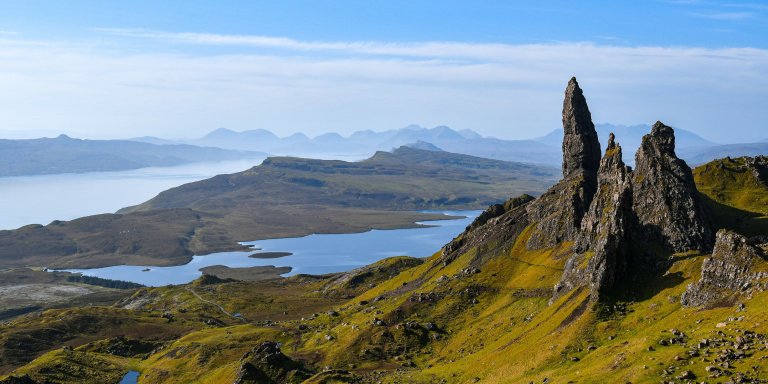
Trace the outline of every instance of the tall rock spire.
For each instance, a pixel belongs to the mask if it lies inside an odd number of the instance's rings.
[[[576,78],[572,77],[567,86],[563,106],[562,119],[564,132],[563,149],[563,162],[562,166],[563,176],[567,177],[579,170],[596,173],[599,167],[601,155],[600,145],[586,100]]]
[[[537,230],[531,236],[527,243],[528,249],[538,249],[552,247],[564,241],[573,241],[579,232],[582,219],[588,208],[597,188],[597,173],[600,162],[600,145],[585,98],[575,78],[571,78],[566,88],[563,106],[563,126],[564,130],[563,151],[563,171],[564,179],[551,188],[529,206],[528,211],[531,220],[538,223]]]
[[[622,278],[628,266],[627,251],[627,236],[632,219],[631,170],[623,164],[621,147],[615,142],[613,133],[611,133],[606,151],[599,166],[597,191],[581,223],[581,232],[577,235],[575,252],[566,263],[560,282],[555,286],[553,300],[579,286],[584,285],[589,286],[592,300],[598,300],[602,294],[610,291],[618,279]]]

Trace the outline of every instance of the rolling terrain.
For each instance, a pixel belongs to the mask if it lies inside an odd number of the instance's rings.
[[[260,165],[239,173],[223,175],[173,188],[138,206],[127,208],[115,214],[96,215],[69,221],[55,221],[47,225],[30,225],[11,231],[0,231],[0,266],[9,267],[33,266],[63,268],[83,268],[126,264],[141,265],[177,265],[187,263],[194,256],[218,251],[243,249],[237,242],[268,238],[301,236],[313,233],[340,233],[365,231],[374,228],[380,229],[414,227],[416,221],[440,218],[445,216],[417,212],[430,209],[478,209],[520,193],[539,194],[554,181],[554,170],[546,167],[484,159],[470,156],[402,147],[392,152],[378,152],[366,161],[354,162],[292,158],[269,158]]]
[[[390,258],[348,273],[245,282],[203,277],[189,285],[139,289],[113,306],[58,309],[16,318],[0,326],[0,373],[8,374],[3,383],[38,383],[115,382],[130,369],[141,372],[138,383],[469,383],[689,383],[768,383],[768,266],[765,221],[768,216],[768,157],[722,159],[691,169],[675,153],[675,132],[659,121],[642,140],[632,170],[624,165],[618,137],[600,146],[582,90],[573,78],[567,87],[563,111],[564,132],[563,178],[538,198],[525,195],[489,207],[458,237],[427,259]]]

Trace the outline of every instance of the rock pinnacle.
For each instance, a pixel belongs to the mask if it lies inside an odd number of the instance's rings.
[[[563,106],[562,119],[564,131],[563,150],[563,163],[562,167],[564,178],[579,170],[584,170],[590,173],[597,173],[601,156],[600,145],[586,100],[580,87],[575,77],[572,77],[567,86]]]

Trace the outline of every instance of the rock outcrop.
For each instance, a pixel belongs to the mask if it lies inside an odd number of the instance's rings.
[[[623,163],[621,147],[613,141],[615,136],[611,133],[605,155],[601,161],[598,174],[598,190],[581,224],[581,231],[574,247],[575,252],[566,263],[563,276],[554,289],[554,299],[580,285],[589,285],[594,300],[612,288],[616,279],[622,276],[627,269],[627,237],[632,217],[632,211],[630,169]]]
[[[675,253],[690,250],[707,250],[712,248],[714,233],[710,219],[702,204],[694,182],[692,171],[685,162],[676,156],[674,130],[660,122],[656,122],[653,126],[650,134],[644,136],[635,158],[636,167],[633,173],[633,209],[637,216],[639,226],[637,235],[645,242],[659,244]]]
[[[527,206],[535,199],[529,195],[522,195],[508,200],[503,204],[494,204],[482,213],[467,227],[465,231],[443,247],[440,261],[445,265],[449,264],[459,256],[473,247],[491,242],[503,243],[514,240],[530,223],[528,219]]]
[[[562,168],[564,178],[582,170],[592,173],[596,173],[600,164],[601,152],[597,135],[586,100],[575,77],[572,77],[567,86],[563,105],[562,120],[564,131],[563,148],[563,163]]]
[[[666,259],[654,254],[656,249],[674,252],[711,249],[714,237],[712,225],[695,186],[692,172],[685,162],[676,156],[674,130],[660,122],[655,123],[650,134],[645,135],[636,156],[636,170],[632,170],[623,163],[621,148],[611,133],[605,155],[599,159],[599,144],[584,96],[575,79],[571,79],[567,87],[563,111],[564,138],[563,143],[563,173],[565,178],[528,206],[529,220],[537,226],[527,243],[529,249],[549,248],[563,242],[574,241],[573,254],[566,263],[562,278],[555,287],[553,298],[557,298],[579,286],[588,286],[593,300],[610,291],[617,280],[630,277],[627,271],[654,271],[666,265]]]
[[[564,130],[563,151],[563,170],[564,179],[551,188],[530,205],[528,211],[531,221],[538,223],[537,228],[527,243],[528,249],[536,249],[552,247],[562,242],[575,240],[580,228],[581,221],[589,206],[597,187],[597,172],[600,161],[600,146],[585,98],[575,78],[571,78],[566,89],[563,110],[563,126]]]
[[[729,305],[742,296],[747,295],[756,290],[761,291],[768,289],[768,273],[765,269],[766,254],[761,248],[750,243],[747,238],[732,231],[721,229],[716,236],[716,241],[712,255],[703,262],[700,280],[689,285],[681,298],[683,306],[715,306],[719,304]],[[757,264],[763,264],[760,269]]]
[[[311,372],[305,369],[301,363],[293,360],[282,353],[278,344],[274,342],[263,342],[244,355],[241,360],[241,366],[234,384],[269,384],[300,383],[311,376]]]
[[[757,182],[764,186],[768,186],[768,156],[757,156],[753,158],[745,157],[746,168],[750,171]]]
[[[553,300],[579,287],[587,287],[594,301],[613,291],[619,281],[632,281],[643,275],[663,270],[669,263],[668,254],[693,250],[704,251],[710,250],[714,242],[713,226],[695,185],[691,168],[676,155],[674,130],[660,122],[654,124],[650,133],[645,135],[635,156],[636,170],[624,165],[621,148],[611,133],[604,157],[600,157],[600,145],[586,100],[576,80],[572,78],[566,87],[562,116],[564,132],[563,145],[563,179],[536,199],[513,209],[498,205],[491,206],[460,236],[444,247],[441,260],[445,266],[472,247],[488,244],[502,233],[509,233],[503,238],[508,239],[519,235],[524,225],[534,226],[526,243],[527,249],[533,250],[573,244],[573,252],[565,264],[563,275],[554,288]],[[762,175],[762,160],[752,161],[755,175]]]

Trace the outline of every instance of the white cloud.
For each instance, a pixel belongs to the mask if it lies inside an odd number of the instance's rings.
[[[749,19],[753,18],[757,15],[752,12],[698,12],[690,14],[697,17],[717,20],[730,21],[736,21]]]
[[[222,125],[234,129],[268,128],[286,135],[296,131],[316,134],[332,130],[347,133],[360,129],[390,129],[414,123],[476,129],[482,133],[507,138],[537,136],[559,126],[562,91],[569,77],[576,74],[585,90],[596,121],[632,124],[661,120],[722,141],[739,141],[764,132],[768,114],[768,51],[749,48],[712,49],[676,47],[624,47],[577,43],[520,45],[431,42],[418,43],[304,42],[286,38],[163,33],[163,38],[193,43],[246,45],[238,54],[216,54],[194,51],[184,54],[129,54],[106,48],[0,39],[0,130],[59,130],[90,137],[154,135],[172,137],[195,137]]]

